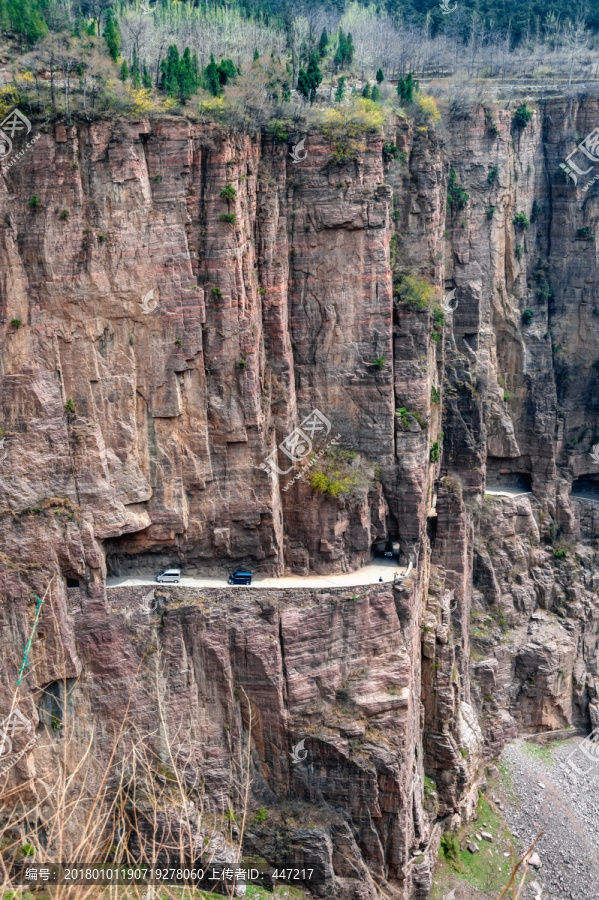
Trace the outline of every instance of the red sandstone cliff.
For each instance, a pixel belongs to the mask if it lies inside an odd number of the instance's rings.
[[[269,806],[270,824],[250,829],[250,840],[267,852],[276,830],[311,845],[330,873],[326,890],[347,898],[373,895],[382,880],[397,897],[426,896],[440,831],[472,805],[483,744],[476,709],[491,753],[515,732],[555,727],[597,717],[596,518],[590,501],[569,499],[571,481],[599,470],[589,453],[595,434],[596,244],[575,240],[577,226],[593,216],[574,191],[552,179],[571,127],[595,113],[554,103],[539,110],[524,133],[512,131],[509,110],[494,112],[500,134],[492,135],[483,109],[451,125],[444,144],[432,131],[399,123],[389,139],[406,151],[406,161],[384,161],[381,137],[373,134],[356,160],[337,167],[323,138],[311,132],[306,161],[294,165],[285,146],[175,119],[102,123],[47,132],[0,186],[1,422],[7,452],[0,471],[2,696],[9,702],[31,624],[32,596],[53,580],[18,703],[37,722],[40,688],[68,678],[74,712],[108,730],[126,710],[139,729],[153,730],[157,711],[144,692],[148,647],[156,641],[165,664],[163,699],[173,729],[189,716],[201,724],[195,763],[215,804],[221,803],[230,765],[247,733],[247,713],[238,691],[245,690],[254,716],[252,808]],[[388,534],[413,553],[417,568],[401,591],[388,588],[288,595],[175,590],[152,621],[139,616],[140,590],[105,588],[106,573],[185,559],[189,571],[223,572],[241,563],[270,572],[340,571],[357,567]],[[322,496],[303,480],[284,492],[287,476],[272,481],[260,464],[315,407],[329,419],[357,484],[349,497]],[[439,343],[431,339],[431,315],[393,302],[393,272],[413,271],[441,289],[456,285],[458,304]],[[516,498],[482,498],[485,481],[528,479],[535,493]],[[467,209],[450,217],[445,205],[448,160],[471,197]],[[292,769],[288,749],[306,735],[311,764]],[[39,748],[13,768],[14,784],[35,775]],[[511,224],[516,211],[531,216],[534,199],[539,210],[525,235]],[[437,783],[432,802],[423,801],[424,773]],[[147,314],[140,304],[151,289],[159,306]],[[234,200],[219,196],[228,183],[237,191]],[[441,444],[440,462],[430,462],[433,443]],[[521,320],[525,307],[535,313],[531,327]],[[67,596],[66,577],[81,585]]]

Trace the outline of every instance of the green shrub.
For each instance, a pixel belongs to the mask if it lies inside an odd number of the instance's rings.
[[[433,385],[431,385],[431,402],[435,404],[438,404],[440,399],[440,395],[438,389]]]
[[[409,422],[407,410],[404,406],[398,410],[395,411],[395,415],[400,417],[401,419],[402,426],[405,431],[409,430]]]
[[[592,240],[595,238],[595,234],[591,232],[591,228],[588,226],[582,226],[577,229],[576,235],[577,239],[588,240]]]
[[[526,327],[532,323],[534,314],[528,307],[523,312],[521,318],[522,322]]]
[[[515,126],[519,128],[523,128],[527,126],[532,117],[532,112],[527,107],[526,102],[524,102],[515,110],[512,121]]]
[[[496,206],[491,206],[487,208],[486,212],[486,216],[489,220],[493,217],[495,210]]]
[[[492,167],[489,171],[487,176],[487,180],[490,185],[494,184],[497,179],[498,173],[498,167]]]
[[[178,339],[180,338],[176,339],[175,340],[174,342],[180,349],[183,345],[182,339]]]
[[[76,410],[74,402],[70,397],[66,401],[65,406],[64,408],[66,413],[71,414],[75,414]]]
[[[516,213],[513,218],[513,224],[518,228],[524,229],[528,229],[530,225],[529,221],[524,213]]]
[[[418,279],[413,276],[406,276],[394,287],[401,300],[415,310],[424,310],[428,308],[433,294],[431,285],[424,280]]]
[[[268,812],[266,808],[260,807],[256,813],[254,818],[257,824],[262,824],[268,817]]]
[[[18,318],[13,318],[10,322],[11,327],[15,328],[13,329],[18,329],[21,325],[22,324],[22,320]]]
[[[440,454],[439,447],[439,442],[434,442],[430,449],[430,463],[434,463],[438,462]]]
[[[338,497],[341,494],[348,492],[350,485],[350,478],[330,478],[323,472],[317,471],[311,475],[309,482],[313,489],[322,494],[328,494],[334,497]]]
[[[275,144],[286,143],[289,139],[288,125],[280,120],[275,119],[268,124],[267,131],[272,137],[275,143]]]
[[[469,200],[469,196],[465,190],[457,183],[457,177],[454,169],[450,167],[447,191],[447,208],[453,211],[458,211],[465,208]]]
[[[510,401],[511,399],[511,393],[509,390],[505,390],[503,395],[503,399],[506,403]]]
[[[211,290],[212,296],[216,299],[221,299],[222,297],[222,293],[221,289],[217,286],[213,286]]]
[[[28,202],[29,206],[33,209],[37,209],[41,206],[41,202],[37,196],[35,195],[34,194]]]
[[[236,198],[237,194],[236,190],[231,183],[227,182],[226,186],[221,190],[219,196],[223,199],[228,201]]]
[[[460,858],[460,845],[456,834],[447,830],[441,839],[441,850],[445,858],[453,864],[454,868],[462,869],[463,865]]]
[[[383,158],[384,162],[388,162],[398,157],[399,149],[396,144],[387,142],[383,143]]]
[[[69,211],[66,209],[62,209],[59,214],[59,219],[64,221],[68,220],[69,216]]]
[[[515,248],[515,255],[517,260],[521,259],[524,253],[524,247],[521,245],[517,245]]]
[[[237,362],[237,366],[241,369],[246,369],[247,367],[247,362],[246,358],[240,358]]]
[[[433,331],[432,338],[436,341],[440,340],[441,334],[445,324],[445,314],[443,310],[440,306],[434,306],[432,317],[433,325]]]
[[[386,358],[383,356],[379,356],[373,360],[372,365],[378,369],[378,370],[382,370],[384,367],[386,362]]]
[[[233,213],[223,213],[220,217],[221,220],[226,222],[229,224],[235,225],[237,220],[236,219],[236,215]]]
[[[338,165],[342,165],[357,156],[363,151],[365,146],[361,139],[366,133],[380,132],[386,118],[379,105],[365,98],[353,98],[349,104],[336,107],[329,107],[319,113],[318,122],[321,131],[331,145],[333,161]]]

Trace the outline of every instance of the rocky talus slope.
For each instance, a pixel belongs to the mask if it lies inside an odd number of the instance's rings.
[[[215,814],[227,810],[236,760],[249,741],[251,760],[249,847],[270,858],[302,846],[325,873],[319,893],[346,898],[375,897],[379,886],[396,898],[426,898],[442,830],[470,814],[476,799],[478,766],[516,734],[599,721],[597,554],[599,465],[589,451],[599,440],[599,300],[596,238],[597,185],[585,193],[555,176],[559,163],[599,118],[597,101],[540,103],[526,129],[514,128],[508,108],[476,108],[435,131],[400,118],[383,136],[368,134],[354,159],[337,166],[322,135],[309,132],[306,159],[294,164],[287,144],[173,118],[45,127],[41,138],[0,183],[0,413],[5,455],[0,466],[1,710],[9,710],[38,596],[46,596],[17,705],[46,736],[5,775],[7,783],[36,795],[41,768],[61,754],[61,729],[44,725],[41,696],[67,689],[69,714],[77,723],[74,757],[94,730],[97,759],[109,753],[110,736],[123,717],[163,754],[166,731],[201,775],[205,802]],[[272,574],[350,571],[368,559],[375,541],[395,539],[415,566],[403,585],[327,591],[163,590],[155,614],[142,612],[144,589],[106,587],[106,577],[184,560],[188,572],[223,573],[241,565]],[[353,484],[349,494],[319,493],[305,477],[286,487],[309,458],[294,431],[315,409],[327,422],[307,433],[317,454],[338,434],[339,449],[312,467]],[[428,283],[439,297],[455,288],[457,308],[445,318],[409,304],[395,286],[407,275]],[[470,201],[446,208],[449,166]],[[296,765],[288,753],[304,737],[309,756]],[[280,443],[277,478],[270,477],[267,461]],[[507,495],[485,493],[485,485],[508,489]],[[513,225],[522,212],[531,227]]]

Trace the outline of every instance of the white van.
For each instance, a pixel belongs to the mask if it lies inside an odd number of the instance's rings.
[[[179,583],[181,576],[181,571],[179,568],[169,567],[160,572],[156,577],[156,581],[160,583],[166,582],[167,583]]]

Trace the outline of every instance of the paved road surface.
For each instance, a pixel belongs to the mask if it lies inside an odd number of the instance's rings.
[[[323,575],[270,577],[255,575],[252,580],[252,587],[263,588],[308,588],[331,587],[350,587],[378,583],[381,578],[383,582],[393,582],[394,573],[404,574],[407,567],[398,565],[396,559],[388,560],[380,558],[356,571],[349,573]],[[216,577],[182,576],[180,585],[194,587],[228,587],[226,576]],[[155,583],[155,574],[149,573],[145,575],[125,577],[107,577],[107,586],[131,586]]]
[[[485,491],[485,495],[509,496],[509,497],[531,495],[532,491],[522,489],[517,487],[503,486],[499,487],[486,487]]]

